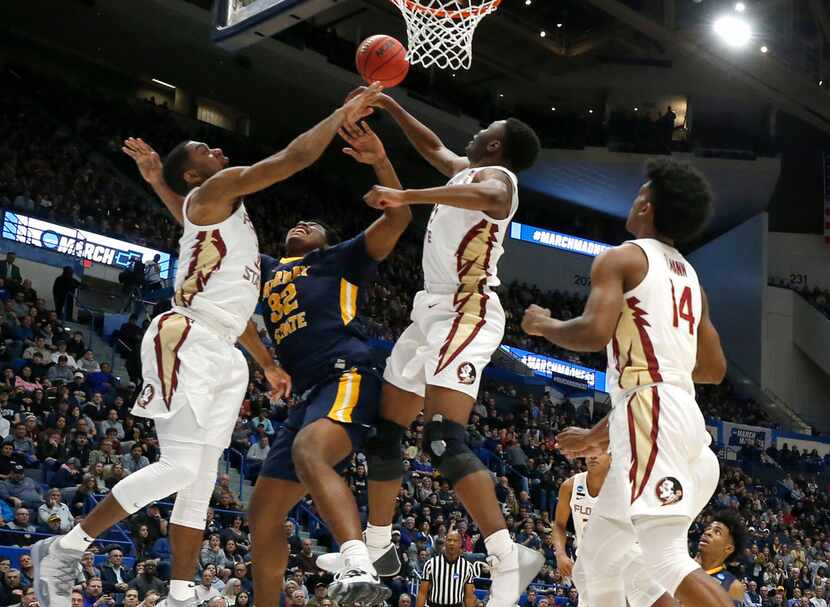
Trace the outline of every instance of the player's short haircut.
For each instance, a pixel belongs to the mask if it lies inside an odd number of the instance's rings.
[[[518,173],[533,166],[538,158],[541,147],[540,141],[537,135],[529,125],[515,118],[508,118],[505,124],[504,157],[510,164],[512,170]]]
[[[712,213],[713,199],[709,184],[705,177],[691,165],[664,158],[647,161],[645,171],[650,182],[651,200],[655,207],[654,218],[655,227],[659,234],[679,243],[687,242],[697,236],[705,226]]]
[[[728,510],[723,510],[713,513],[713,522],[717,522],[723,525],[729,530],[734,548],[733,556],[741,554],[746,544],[747,538],[747,531],[745,526],[738,513]]]
[[[190,188],[184,178],[184,174],[190,167],[190,155],[187,147],[188,141],[183,141],[174,147],[168,154],[164,160],[163,167],[163,175],[166,182],[171,189],[178,194],[185,196],[188,192]]]

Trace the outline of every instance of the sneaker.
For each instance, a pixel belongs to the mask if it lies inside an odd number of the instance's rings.
[[[157,603],[157,607],[198,607],[201,603],[198,598],[195,591],[195,585],[193,585],[193,595],[184,600],[176,600],[169,594],[162,600]]]
[[[71,607],[71,593],[79,569],[79,565],[83,552],[62,548],[59,543],[60,536],[54,536],[33,544],[31,548],[31,554],[34,570],[34,587],[37,601],[41,607]]]
[[[401,568],[401,562],[396,547],[391,543],[384,547],[379,549],[367,545],[372,563],[379,577],[389,577],[397,575]],[[327,553],[319,556],[316,562],[316,566],[325,571],[332,573],[336,573],[344,568],[344,563],[340,553]]]
[[[490,567],[492,582],[490,590],[490,598],[487,607],[513,607],[518,601],[522,594],[541,569],[544,563],[544,557],[541,553],[521,545],[514,543],[511,551],[503,560],[493,555],[487,558]]]
[[[363,607],[382,604],[391,597],[392,591],[384,585],[376,574],[358,567],[349,567],[335,574],[334,580],[328,587],[327,596],[341,606],[350,606],[358,603]]]

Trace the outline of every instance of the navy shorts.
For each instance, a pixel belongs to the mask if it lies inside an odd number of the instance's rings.
[[[359,448],[368,432],[377,421],[383,380],[379,370],[372,368],[355,368],[318,384],[305,393],[301,402],[291,409],[285,423],[278,431],[273,444],[263,464],[260,474],[266,477],[299,482],[292,458],[292,448],[295,438],[301,429],[322,418],[327,418],[344,425],[350,437],[353,449]],[[343,472],[348,465],[350,456],[337,466],[338,472]]]

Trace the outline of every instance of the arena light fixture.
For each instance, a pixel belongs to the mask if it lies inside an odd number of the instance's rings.
[[[525,0],[525,4],[526,6],[530,6],[532,4],[532,0]]]
[[[547,35],[545,30],[541,30],[539,35],[540,35],[541,38],[545,38],[546,36]]]
[[[736,11],[742,13],[746,11],[746,4],[743,2],[737,2],[734,7]]]
[[[156,78],[152,78],[151,81],[164,87],[175,90],[176,86]]]
[[[729,15],[718,18],[714,23],[714,31],[723,41],[727,45],[734,48],[740,48],[745,46],[750,40],[752,36],[751,27],[747,21],[738,17]]]
[[[760,47],[760,52],[765,54],[768,53],[769,48],[765,45]]]
[[[554,106],[552,106],[551,109],[551,111],[555,111],[554,112],[558,109]]]
[[[565,25],[562,23],[557,23],[556,26],[556,27],[560,29]]]

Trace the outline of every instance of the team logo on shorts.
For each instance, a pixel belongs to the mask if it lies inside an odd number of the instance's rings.
[[[470,362],[464,362],[457,369],[457,374],[459,382],[466,385],[471,385],[475,383],[477,373],[475,368]]]
[[[675,477],[665,477],[658,482],[656,488],[656,496],[663,506],[674,504],[682,500],[683,496],[683,489],[681,484]]]
[[[147,383],[144,387],[140,395],[137,400],[137,405],[142,408],[146,408],[155,396],[155,390],[152,384]]]

